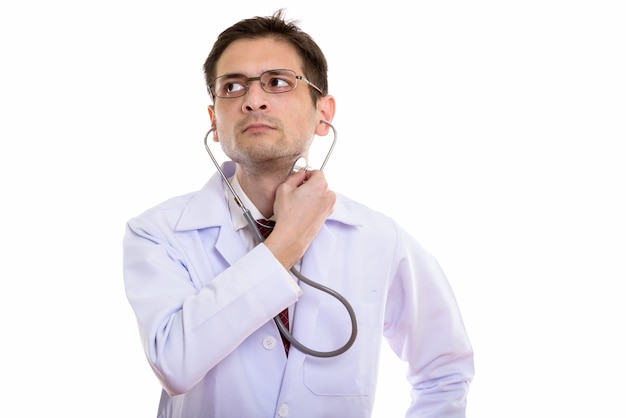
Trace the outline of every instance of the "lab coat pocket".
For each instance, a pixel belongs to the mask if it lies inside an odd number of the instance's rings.
[[[376,380],[380,342],[382,333],[378,312],[378,304],[367,304],[354,305],[357,320],[357,336],[353,345],[345,352],[335,357],[323,358],[308,356],[303,364],[303,375],[304,383],[312,393],[321,396],[365,396],[372,393]],[[345,325],[343,320],[337,320],[348,316],[344,307],[343,312],[339,307],[321,306],[314,333],[314,341],[326,341],[331,340],[337,345],[325,348],[329,350],[340,348],[348,339],[338,340],[337,335],[350,335],[350,324]]]

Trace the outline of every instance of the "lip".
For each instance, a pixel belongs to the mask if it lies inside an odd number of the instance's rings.
[[[271,126],[263,123],[253,123],[246,125],[242,131],[242,132],[255,133],[259,133],[267,131],[273,129]]]

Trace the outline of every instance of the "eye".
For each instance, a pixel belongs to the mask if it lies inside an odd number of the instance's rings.
[[[275,76],[275,77],[270,78],[267,84],[268,87],[275,89],[280,89],[287,88],[291,86],[291,83],[287,79]]]
[[[290,71],[284,70],[272,70],[266,72],[261,75],[261,80],[264,89],[269,92],[274,93],[280,93],[289,91],[294,89],[296,81],[295,74]]]
[[[227,80],[223,85],[221,90],[226,94],[233,94],[245,89],[245,83],[240,80]]]

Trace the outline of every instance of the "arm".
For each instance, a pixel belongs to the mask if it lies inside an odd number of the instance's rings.
[[[474,375],[473,352],[452,290],[438,263],[407,235],[401,232],[405,236],[399,241],[401,248],[404,242],[409,244],[398,250],[399,260],[390,291],[385,321],[385,335],[394,352],[408,364],[407,378],[412,388],[411,393],[412,401],[406,417],[435,417],[460,418],[465,417],[466,399],[470,383]]]
[[[147,358],[166,391],[172,395],[186,392],[252,333],[268,321],[282,309],[296,301],[300,290],[288,273],[264,245],[259,245],[230,266],[211,265],[207,259],[207,249],[200,242],[213,243],[218,232],[189,231],[182,237],[173,233],[160,222],[156,224],[150,217],[140,217],[129,222],[124,240],[124,277],[127,297],[136,315],[144,348]],[[207,234],[203,239],[193,239],[201,234]]]

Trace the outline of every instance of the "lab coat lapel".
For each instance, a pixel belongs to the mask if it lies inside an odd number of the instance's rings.
[[[244,255],[247,250],[237,231],[233,229],[221,177],[218,173],[215,173],[206,184],[190,201],[176,226],[177,231],[192,230],[197,230],[205,244],[207,256],[212,265],[221,265],[222,270],[226,268]],[[222,167],[227,177],[234,173],[234,164],[225,163]]]
[[[335,250],[336,238],[327,227],[323,227],[303,258],[301,273],[317,283],[332,287],[328,282],[329,276],[330,260]],[[313,349],[317,349],[311,335],[315,326],[321,298],[326,296],[326,294],[305,284],[301,283],[303,294],[296,304],[293,327],[293,335],[299,341]],[[283,388],[288,388],[293,386],[301,370],[304,360],[308,356],[293,347],[289,353],[283,384]]]

